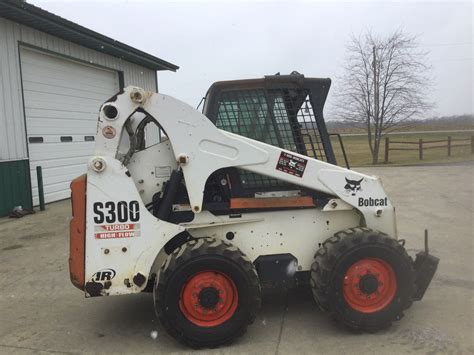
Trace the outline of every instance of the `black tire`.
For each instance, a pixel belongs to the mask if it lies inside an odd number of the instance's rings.
[[[260,285],[257,273],[253,264],[239,249],[226,241],[210,238],[203,238],[187,242],[170,254],[160,269],[155,283],[154,292],[155,311],[162,325],[170,335],[179,341],[194,348],[201,348],[206,347],[213,348],[230,342],[245,333],[247,326],[254,321],[261,304],[261,294]],[[199,320],[187,313],[184,305],[190,297],[186,298],[185,287],[202,275],[210,273],[223,276],[228,285],[232,286],[238,297],[233,297],[233,306],[226,315],[231,318],[226,319],[222,317],[215,321],[218,325],[196,324]],[[199,294],[195,296],[197,292],[192,293],[193,297],[199,297],[199,308],[205,312],[218,309],[217,303],[225,303],[219,295],[219,302],[213,295],[214,307],[204,303],[203,292],[209,289],[217,295],[222,294],[222,289],[207,287],[199,290]]]
[[[383,233],[366,228],[352,228],[338,233],[325,241],[315,255],[315,260],[312,266],[310,282],[314,298],[321,309],[328,312],[337,321],[355,330],[372,332],[389,327],[393,321],[398,320],[403,316],[403,311],[410,307],[415,287],[413,261],[404,248],[397,241]],[[366,276],[359,274],[353,278],[343,279],[348,275],[354,275],[350,270],[358,270],[350,267],[356,264],[361,265],[362,260],[375,260],[376,265],[389,265],[393,273],[387,273],[393,276],[390,281],[396,278],[396,284],[390,298],[390,292],[384,289],[385,294],[378,291],[384,287],[379,278],[379,273],[374,274],[377,280],[374,284],[372,275]],[[373,297],[374,303],[377,296],[388,304],[381,303],[382,308],[359,306],[357,298],[354,303],[354,297]],[[357,296],[348,295],[352,287],[358,290]],[[347,280],[360,280],[351,283]]]

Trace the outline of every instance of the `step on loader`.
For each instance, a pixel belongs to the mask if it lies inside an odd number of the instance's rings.
[[[380,179],[337,165],[336,158],[323,116],[323,108],[331,83],[330,79],[307,78],[297,73],[246,80],[215,82],[207,92],[202,113],[173,97],[129,86],[106,102],[100,108],[94,154],[89,161],[87,173],[71,182],[73,215],[70,227],[70,271],[72,283],[89,297],[131,294],[153,291],[155,312],[162,325],[171,336],[193,348],[214,347],[228,343],[243,334],[256,317],[261,303],[261,289],[267,287],[294,287],[305,284],[310,287],[317,305],[348,328],[372,332],[386,327],[400,318],[413,301],[422,298],[436,270],[438,259],[425,250],[412,259],[404,247],[405,241],[397,236],[394,206],[385,192]]]

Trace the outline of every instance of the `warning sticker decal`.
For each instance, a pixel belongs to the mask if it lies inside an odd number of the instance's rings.
[[[115,224],[95,226],[95,239],[114,239],[125,238],[140,237],[140,227],[139,223],[130,224]]]
[[[302,177],[306,167],[307,161],[306,159],[290,154],[291,153],[281,152],[276,168],[278,170],[301,178]]]

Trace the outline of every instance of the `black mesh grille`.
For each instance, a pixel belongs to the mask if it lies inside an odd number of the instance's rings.
[[[307,91],[302,89],[286,90],[274,89],[270,90],[255,89],[253,90],[236,90],[223,92],[219,100],[216,126],[224,130],[295,152],[326,161],[323,147],[320,139],[314,114]],[[289,184],[281,181],[245,171],[238,171],[243,187],[247,188],[270,187],[288,187]]]
[[[252,91],[246,91],[242,92],[238,91],[224,93],[219,104],[217,127],[247,137],[260,141],[279,146],[273,121],[270,116],[264,90],[254,90]]]
[[[326,161],[326,157],[319,133],[313,109],[309,99],[309,93],[305,90],[300,90],[292,92],[280,90],[270,90],[269,94],[274,104],[273,113],[279,128],[283,143],[279,147],[303,154],[317,159]]]
[[[300,123],[302,135],[307,153],[306,155],[320,160],[327,161],[324,149],[318,130],[317,125],[312,107],[308,95],[304,101],[297,114],[297,118],[299,123]]]

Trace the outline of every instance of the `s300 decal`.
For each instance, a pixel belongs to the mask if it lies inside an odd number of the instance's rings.
[[[138,201],[129,201],[131,202],[121,201],[117,202],[111,201],[105,202],[95,202],[93,205],[94,217],[94,221],[96,224],[109,223],[114,223],[137,222],[140,220],[140,216],[139,205]]]

